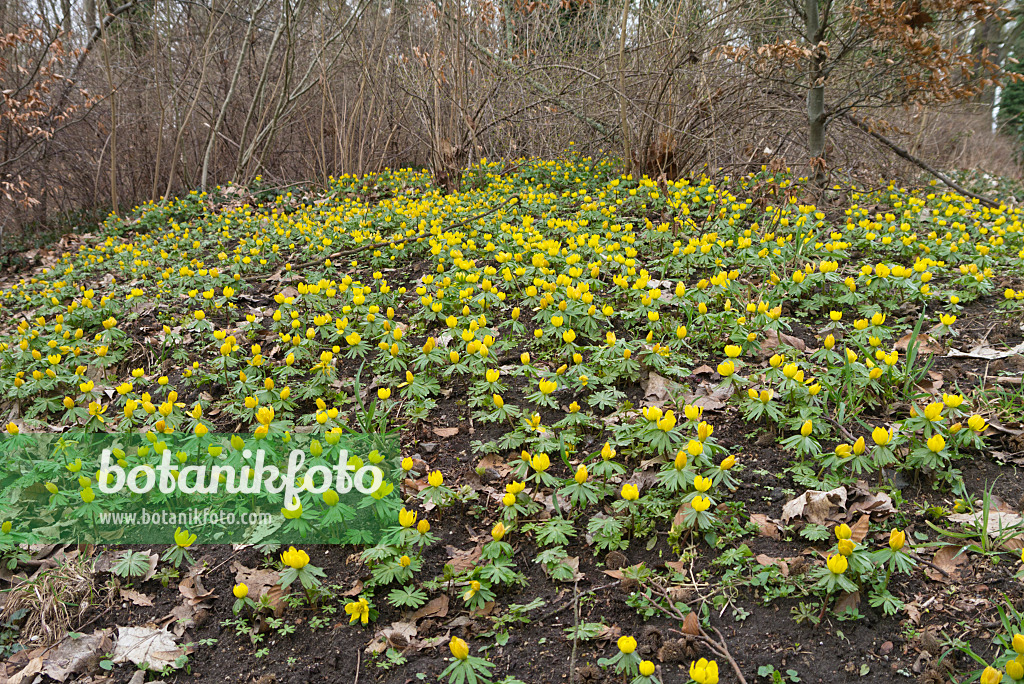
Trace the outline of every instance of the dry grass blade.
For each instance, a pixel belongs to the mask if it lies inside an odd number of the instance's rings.
[[[58,567],[45,569],[10,589],[0,614],[0,622],[6,621],[19,610],[26,609],[27,613],[20,633],[22,638],[42,646],[56,643],[76,627],[91,604],[96,592],[92,574],[87,561],[81,557],[69,557]]]

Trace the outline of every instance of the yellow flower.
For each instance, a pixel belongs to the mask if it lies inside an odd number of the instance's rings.
[[[509,507],[515,504],[516,498],[515,494],[508,492],[504,495],[503,494],[502,502],[504,506]]]
[[[357,332],[353,332],[348,335],[344,337],[348,345],[353,346],[358,345],[361,341],[361,336]]]
[[[924,415],[927,420],[934,422],[941,419],[941,414],[944,407],[944,404],[940,402],[932,402],[925,407]]]
[[[612,460],[615,457],[616,453],[615,449],[612,448],[609,442],[606,442],[603,446],[601,452],[601,456],[604,461]]]
[[[391,388],[379,388],[377,392],[379,400],[386,400],[390,398],[391,394]]]
[[[546,395],[550,394],[557,389],[557,382],[552,380],[541,379],[539,382],[539,389],[542,394]]]
[[[1010,678],[1017,681],[1024,679],[1024,657],[1019,657],[1006,663],[1006,671]]]
[[[848,568],[848,562],[845,556],[838,554],[828,556],[827,563],[827,567],[833,574],[838,575],[843,574]]]
[[[1019,655],[1024,655],[1024,634],[1015,634],[1012,640],[1012,647],[1015,652]]]
[[[411,470],[414,464],[412,458],[407,456],[402,459],[401,464],[402,469],[407,472]]]
[[[855,548],[855,544],[852,540],[848,539],[843,539],[838,541],[837,545],[837,549],[840,554],[844,556],[850,556],[853,552]]]
[[[428,474],[428,484],[433,487],[439,487],[443,485],[444,480],[441,471],[433,471]]]
[[[417,530],[422,536],[428,533],[430,529],[430,523],[425,519],[421,519],[417,524]]]
[[[177,546],[181,548],[189,548],[197,540],[197,535],[193,534],[189,534],[188,530],[182,530],[180,527],[175,529],[174,540]]]
[[[670,410],[665,413],[663,417],[657,421],[657,426],[661,431],[666,432],[670,431],[676,426],[676,419],[672,411]]]
[[[733,455],[729,455],[720,463],[719,468],[720,470],[725,471],[729,470],[734,467],[737,458]]]
[[[982,433],[987,427],[985,420],[980,415],[974,414],[967,420],[968,427],[976,433]]]
[[[369,618],[369,608],[368,601],[364,598],[360,598],[359,600],[347,603],[345,606],[345,612],[350,615],[350,624],[360,621],[364,625],[368,624]]]
[[[852,531],[848,524],[843,524],[837,525],[834,531],[835,535],[838,540],[851,539],[852,535]]]
[[[411,527],[416,523],[417,517],[417,513],[414,511],[410,511],[404,508],[402,508],[399,513],[399,522],[402,527],[407,528]]]
[[[542,452],[535,455],[531,460],[531,467],[538,472],[545,472],[550,466],[550,460],[548,454]]]
[[[292,545],[290,548],[281,554],[281,561],[287,566],[299,571],[308,564],[310,559],[306,551],[298,550]]]
[[[690,678],[698,684],[718,684],[719,680],[719,672],[717,663],[713,660],[711,661],[701,658],[700,660],[691,663],[689,670]]]
[[[694,486],[697,491],[702,492],[706,492],[710,489],[713,484],[711,478],[706,478],[699,475],[694,476]]]
[[[486,382],[493,383],[498,381],[500,377],[500,371],[497,369],[487,369],[485,374]]]
[[[1001,684],[1003,677],[1003,673],[994,667],[988,666],[983,672],[980,679],[980,684]]]
[[[492,528],[491,535],[494,541],[501,541],[504,536],[506,532],[506,528],[502,522],[499,522]]]
[[[243,599],[247,597],[249,592],[247,585],[243,583],[238,583],[233,588],[233,592],[234,596],[238,599]]]
[[[12,525],[12,521],[7,520],[3,522],[0,526],[0,533],[7,534],[11,533]]]
[[[943,450],[946,443],[944,437],[937,433],[927,440],[927,448],[933,452],[937,453]]]
[[[634,484],[624,484],[621,490],[620,494],[623,499],[627,501],[636,501],[639,496],[638,487]]]
[[[673,466],[677,470],[681,470],[687,466],[688,460],[687,452],[684,450],[679,450],[674,460]]]
[[[742,348],[737,345],[727,345],[724,349],[726,356],[730,358],[735,358],[739,357],[742,352]]]
[[[637,643],[636,639],[630,636],[621,636],[617,641],[617,645],[621,653],[628,655],[634,653],[637,647]]]
[[[301,503],[298,499],[298,497],[293,496],[292,501],[293,504],[297,504],[294,508],[290,509],[286,507],[281,508],[281,512],[283,517],[291,520],[300,519],[302,515],[302,507]]]
[[[654,674],[655,670],[655,666],[653,662],[648,660],[643,660],[639,666],[639,671],[642,676],[648,677]]]
[[[699,512],[707,511],[710,506],[710,498],[698,495],[691,500],[690,504],[693,509]]]
[[[458,637],[453,637],[450,641],[449,647],[452,654],[455,658],[461,661],[465,661],[468,658],[469,652],[468,644],[462,639]]]
[[[899,551],[905,546],[906,536],[905,532],[896,529],[892,529],[890,534],[889,543],[890,549],[893,551]]]
[[[577,470],[574,476],[574,479],[577,484],[582,484],[586,482],[588,478],[588,473],[587,469],[585,465],[580,465]]]
[[[12,422],[6,426],[7,432],[11,435],[15,435],[19,434],[19,429],[17,425]]]
[[[892,436],[889,430],[879,426],[874,428],[872,432],[872,438],[876,445],[883,447],[890,443]]]
[[[805,420],[801,427],[800,432],[802,436],[806,437],[810,436],[813,430],[813,424],[811,420]]]
[[[735,364],[730,360],[726,360],[718,365],[717,370],[719,374],[723,377],[728,377],[734,374],[735,370]]]

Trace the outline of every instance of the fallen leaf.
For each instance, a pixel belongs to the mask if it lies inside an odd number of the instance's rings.
[[[845,593],[838,599],[835,605],[835,612],[838,616],[849,611],[855,610],[859,607],[861,600],[860,591],[855,591],[853,592]]]
[[[153,605],[152,598],[135,590],[127,589],[121,589],[120,592],[121,597],[130,600],[135,605],[148,607]]]
[[[681,630],[685,634],[696,636],[700,634],[701,630],[698,618],[697,617],[696,612],[690,612],[684,618]]]
[[[851,540],[859,544],[868,535],[870,524],[870,514],[864,513],[851,527]]]
[[[1024,518],[1016,513],[989,509],[987,524],[987,530],[989,537],[996,539],[1003,538],[1002,548],[1009,551],[1019,551],[1024,549]],[[953,514],[948,516],[948,520],[955,523],[966,524],[978,529],[985,519],[983,511],[977,511],[973,513]]]
[[[760,535],[775,539],[781,539],[781,536],[778,524],[763,514],[754,514],[750,516],[751,522],[756,524],[759,528]]]
[[[769,328],[764,331],[764,338],[761,343],[759,351],[759,356],[764,357],[771,356],[780,345],[785,345],[796,349],[800,351],[806,351],[806,343],[800,338],[783,333],[779,333],[773,329]]]
[[[446,565],[451,565],[453,574],[457,574],[463,571],[474,567],[482,552],[482,545],[479,544],[472,549],[460,550],[452,546],[445,546],[450,558]]]
[[[696,389],[694,393],[685,395],[684,400],[686,403],[708,411],[715,411],[724,408],[732,395],[732,390],[727,387],[721,387],[707,383],[701,383]]]
[[[36,657],[31,660],[23,669],[15,674],[7,680],[7,684],[28,684],[32,683],[43,668],[43,657]]]
[[[940,548],[935,554],[932,561],[934,565],[947,573],[947,577],[934,568],[926,568],[925,572],[932,580],[947,582],[959,579],[960,567],[966,564],[968,560],[967,553],[963,551],[964,547],[953,545],[948,545]]]
[[[927,377],[923,379],[915,385],[920,391],[930,394],[934,396],[939,396],[941,388],[944,386],[944,378],[941,373],[934,371],[929,371]]]
[[[255,601],[269,589],[278,583],[280,575],[277,571],[269,569],[252,569],[245,566],[236,560],[231,566],[231,571],[235,572],[235,584],[245,584],[249,590],[249,597]]]
[[[996,350],[986,344],[977,346],[966,352],[951,347],[946,356],[949,357],[965,357],[989,360],[993,360],[1006,358],[1024,353],[1024,342],[1010,349],[1001,351]]]
[[[925,333],[919,333],[917,337],[917,352],[920,354],[940,354],[943,350],[941,343]],[[894,350],[907,353],[914,333],[908,333],[901,337],[894,345]]]
[[[206,600],[211,599],[216,597],[211,590],[207,590],[203,585],[199,576],[188,576],[179,585],[179,591],[191,605],[196,605]]]
[[[678,384],[671,381],[655,372],[651,371],[642,386],[645,393],[644,401],[646,406],[652,406],[663,407],[672,397],[672,390],[680,387]]]
[[[827,492],[809,490],[784,505],[781,520],[784,525],[794,518],[800,518],[809,523],[823,525],[828,517],[835,511],[846,508],[848,494],[846,487],[840,487]]]
[[[177,646],[174,636],[165,630],[146,626],[140,627],[119,627],[117,639],[113,650],[112,659],[114,663],[131,662],[136,665],[147,663],[150,669],[160,670],[168,666],[173,667],[176,660],[186,652]]]
[[[454,436],[459,433],[459,427],[448,427],[438,428],[436,427],[432,429],[433,433],[439,437],[444,438],[449,438]]]
[[[42,668],[40,672],[45,675],[60,682],[65,682],[70,675],[86,673],[98,665],[101,655],[109,651],[111,644],[109,637],[109,630],[97,630],[92,635],[75,638],[67,636],[52,650],[47,654]]]
[[[779,568],[784,577],[789,577],[789,565],[785,560],[768,556],[765,554],[758,554],[755,558],[756,562],[765,567],[774,565]]]
[[[428,617],[442,618],[447,616],[449,608],[449,597],[446,595],[441,595],[433,599],[413,613],[409,618],[412,623],[416,623],[421,619]]]

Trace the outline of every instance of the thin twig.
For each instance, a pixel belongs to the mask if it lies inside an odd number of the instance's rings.
[[[939,572],[944,576],[951,579],[951,577],[948,572],[944,570],[940,567],[916,554],[908,554],[919,562]]]
[[[356,665],[355,676],[353,684],[358,684],[359,680],[360,673],[361,657],[361,649],[357,647],[357,660]]]
[[[567,602],[550,611],[539,618],[536,622],[540,623],[560,613],[569,607],[573,605],[573,602]],[[621,580],[617,580],[617,581],[591,589],[581,595],[586,595],[595,593],[599,591],[617,586],[621,584]]]
[[[578,579],[574,583],[574,601],[573,599],[574,611],[573,642],[570,661],[569,680],[569,684],[574,684],[576,671],[576,661],[579,637],[578,630],[580,617],[579,604]]]

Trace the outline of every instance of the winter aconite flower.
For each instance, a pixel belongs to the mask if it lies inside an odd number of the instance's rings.
[[[360,621],[364,625],[368,624],[370,614],[368,601],[364,598],[360,598],[359,600],[347,603],[345,606],[345,611],[350,617],[350,624]]]
[[[892,551],[899,551],[904,547],[906,539],[906,535],[904,531],[893,529],[890,534],[889,542],[889,546]]]
[[[467,659],[469,655],[469,651],[468,644],[462,639],[458,637],[452,637],[449,646],[452,655],[458,660],[463,661]]]
[[[296,570],[300,570],[308,564],[310,559],[306,551],[298,550],[293,546],[281,554],[281,561],[287,566]]]
[[[175,530],[174,537],[174,541],[177,546],[184,549],[192,546],[197,539],[197,535],[191,534],[186,530],[182,530],[180,527]]]
[[[243,599],[247,597],[249,592],[249,589],[247,585],[243,583],[239,583],[234,586],[232,591],[234,596],[238,599]]]
[[[1000,684],[1003,679],[1003,672],[993,667],[987,666],[980,677],[980,684]]]
[[[710,661],[703,658],[695,662],[691,663],[689,670],[690,678],[698,684],[718,684],[719,680],[719,672],[717,663],[714,660]]]
[[[417,513],[414,511],[410,511],[404,508],[402,508],[399,513],[399,522],[402,527],[409,528],[415,524],[417,519]]]
[[[622,498],[627,501],[636,501],[639,497],[638,487],[634,484],[627,484],[629,483],[623,485],[620,494]]]
[[[617,641],[617,648],[623,653],[627,655],[632,654],[637,649],[637,643],[636,639],[630,636],[621,636]]]
[[[848,568],[848,562],[846,557],[840,554],[829,555],[827,562],[827,567],[833,574],[838,575],[845,573]]]

